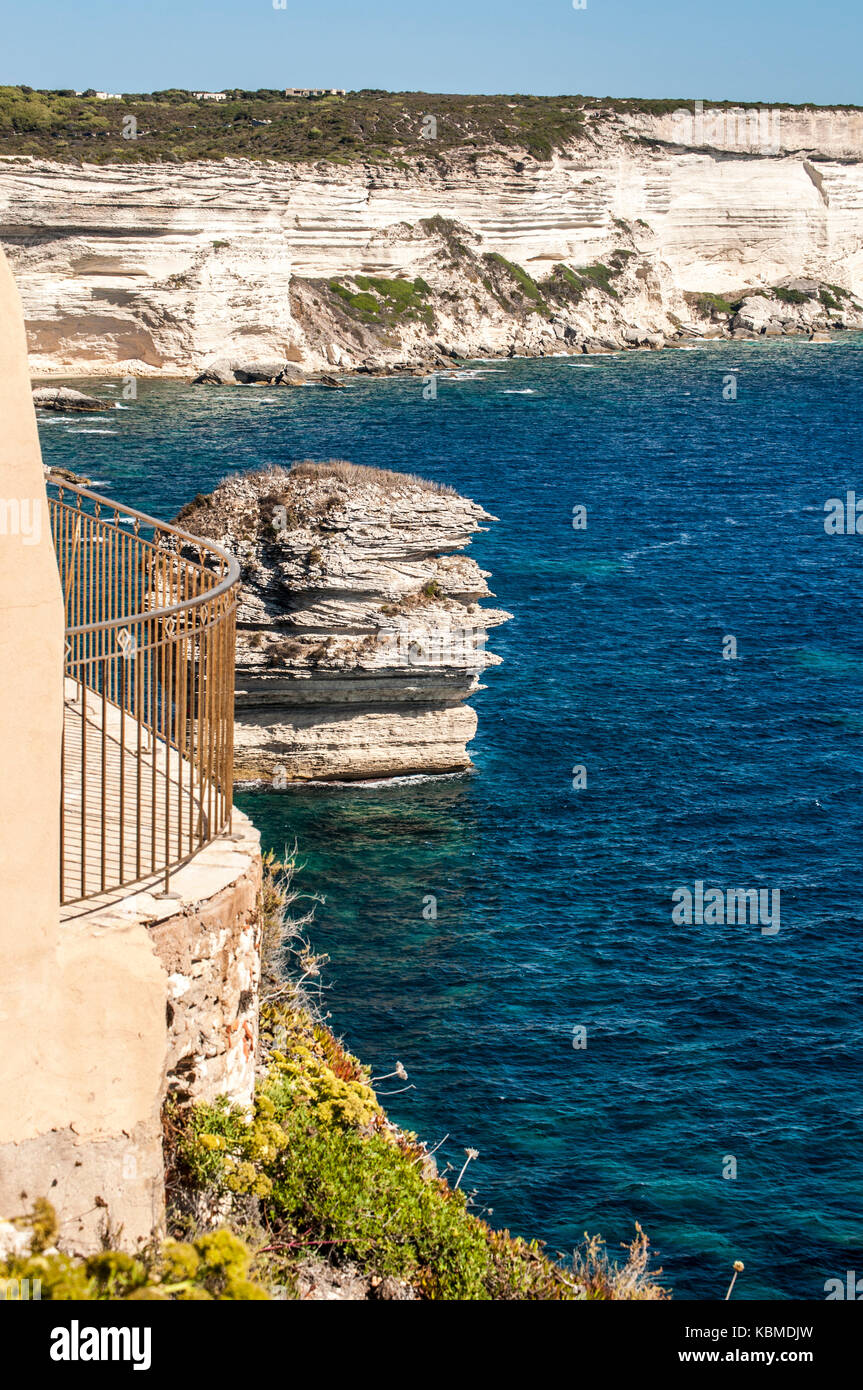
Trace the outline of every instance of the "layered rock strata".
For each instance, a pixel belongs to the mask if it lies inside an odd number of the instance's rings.
[[[858,110],[788,111],[738,119],[728,111],[663,116],[599,110],[588,113],[582,136],[543,161],[504,147],[464,148],[375,162],[283,164],[232,159],[179,165],[77,166],[21,156],[0,158],[0,232],[21,286],[34,371],[196,374],[215,362],[291,364],[312,371],[426,363],[439,356],[525,355],[666,342],[689,329],[731,333],[730,321],[700,308],[707,294],[735,304],[751,293],[803,279],[816,283],[817,332],[860,325],[858,295],[863,289],[860,219],[863,206],[863,127]],[[794,328],[794,303],[781,328]]]
[[[333,462],[272,469],[226,479],[210,496],[197,498],[177,518],[186,530],[216,538],[238,557],[243,571],[238,620],[235,741],[237,780],[264,780],[277,788],[295,780],[352,780],[465,770],[471,765],[467,747],[476,730],[477,716],[465,700],[478,689],[481,673],[501,659],[486,650],[486,631],[510,615],[479,605],[489,594],[486,572],[461,552],[492,517],[474,502],[420,478]]]

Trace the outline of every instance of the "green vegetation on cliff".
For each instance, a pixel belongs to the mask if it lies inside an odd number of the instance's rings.
[[[527,299],[534,301],[537,306],[543,306],[542,295],[538,285],[532,278],[521,266],[508,260],[498,253],[487,253],[483,258],[490,268],[499,267],[503,269],[517,287],[518,292]]]
[[[282,161],[328,160],[338,163],[365,161],[400,163],[403,156],[435,158],[457,149],[472,151],[496,147],[522,152],[542,160],[589,133],[592,122],[621,113],[667,114],[693,103],[683,98],[660,100],[582,96],[474,95],[366,90],[317,98],[287,97],[277,89],[226,90],[226,101],[197,100],[190,91],[174,89],[152,93],[125,94],[117,101],[100,100],[92,90],[79,96],[70,89],[36,91],[26,86],[0,86],[0,152],[91,163],[181,161],[230,157]],[[708,108],[757,107],[759,103],[722,103]],[[134,138],[123,119],[133,116],[137,125]],[[429,138],[428,116],[435,120],[434,138]]]
[[[730,314],[738,307],[739,301],[735,304],[724,297],[711,292],[694,292],[685,294],[686,301],[698,312],[705,316],[712,316],[716,314]]]
[[[425,300],[431,292],[430,287],[420,276],[412,281],[402,278],[370,277],[358,274],[351,278],[358,288],[356,292],[334,279],[326,283],[329,291],[338,298],[351,314],[364,323],[382,327],[388,327],[408,321],[420,319],[431,327],[434,321],[433,309]]]
[[[581,135],[584,124],[583,97],[486,96],[358,91],[343,97],[287,98],[279,90],[230,91],[226,101],[197,101],[189,91],[125,94],[120,101],[107,101],[69,91],[37,92],[25,87],[0,87],[0,153],[37,155],[62,160],[83,159],[92,163],[176,161],[230,157],[284,161],[327,160],[338,162],[397,160],[405,154],[433,159],[449,150],[500,147],[527,152],[541,160]],[[124,119],[133,115],[137,124],[135,139],[124,133]],[[428,137],[430,115],[436,123],[433,139]]]

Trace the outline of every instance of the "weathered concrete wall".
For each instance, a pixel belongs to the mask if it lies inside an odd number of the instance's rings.
[[[64,624],[62,595],[51,537],[41,457],[29,379],[23,321],[17,292],[5,259],[0,250],[0,885],[3,889],[0,928],[3,968],[0,972],[0,1080],[3,1094],[20,1087],[21,1050],[34,1045],[34,989],[45,984],[58,929],[59,873],[59,802]]]
[[[158,1098],[165,1053],[165,979],[143,929],[107,936],[86,920],[61,926],[59,916],[59,818],[64,629],[63,601],[54,551],[29,377],[21,307],[8,267],[0,252],[0,500],[0,846],[0,951],[0,1212],[9,1216],[24,1210],[35,1195],[54,1197],[67,1237],[80,1230],[95,1243],[104,1212],[94,1200],[114,1198],[117,1214],[132,1239],[147,1234],[162,1212]]]

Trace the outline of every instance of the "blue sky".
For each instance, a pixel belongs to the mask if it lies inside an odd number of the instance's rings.
[[[587,0],[586,9],[573,9],[572,0],[370,0],[287,0],[286,9],[274,9],[273,0],[24,0],[0,0],[3,43],[0,55],[0,83],[140,92],[174,86],[193,88],[311,86],[490,93],[519,92],[863,104],[863,5],[860,0],[618,0]]]

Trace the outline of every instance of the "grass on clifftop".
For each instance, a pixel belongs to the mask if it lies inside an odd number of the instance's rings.
[[[192,534],[218,540],[229,529],[241,529],[248,539],[254,539],[261,525],[269,529],[272,523],[272,508],[284,506],[287,525],[292,528],[340,502],[358,489],[372,487],[388,495],[397,496],[418,490],[455,498],[460,495],[452,487],[421,476],[331,459],[323,461],[305,460],[294,462],[289,469],[278,465],[233,475],[221,480],[211,494],[198,494],[179,511],[174,523]],[[338,485],[342,492],[318,496],[314,484]]]
[[[236,550],[238,546],[275,545],[287,532],[302,531],[314,533],[329,530],[335,513],[346,508],[354,497],[380,515],[390,502],[416,503],[418,491],[453,499],[461,507],[472,506],[451,487],[426,478],[334,459],[325,461],[303,460],[287,468],[278,465],[224,477],[210,494],[198,494],[176,515],[175,524],[193,536],[209,538]],[[321,561],[320,551],[313,548],[313,537],[307,537],[309,562]]]
[[[334,479],[351,487],[371,485],[388,492],[398,492],[407,487],[454,497],[459,495],[454,488],[415,474],[406,474],[371,466],[359,465],[343,460],[329,460],[320,462],[305,460],[293,464],[287,474],[287,481],[307,479]]]

